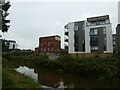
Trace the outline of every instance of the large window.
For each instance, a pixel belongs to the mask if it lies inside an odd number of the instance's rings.
[[[103,31],[104,41],[104,51],[108,50],[107,49],[106,44],[107,46],[107,42],[106,33],[106,29],[107,28],[103,27]]]
[[[98,51],[98,30],[95,28],[91,29],[90,30],[90,41],[91,51]]]

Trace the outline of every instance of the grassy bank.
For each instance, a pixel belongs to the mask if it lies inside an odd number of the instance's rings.
[[[95,79],[100,82],[103,83],[112,85],[114,87],[120,87],[119,82],[120,84],[120,58],[116,57],[110,58],[100,59],[102,58],[81,58],[75,57],[77,58],[72,58],[71,56],[67,54],[61,55],[58,59],[54,61],[50,61],[47,56],[43,55],[38,56],[30,55],[26,55],[15,54],[11,55],[8,55],[6,56],[7,60],[4,60],[3,63],[12,67],[22,65],[27,65],[27,66],[36,68],[45,67],[56,71],[70,73],[75,75],[82,76]]]
[[[34,80],[27,76],[25,76],[17,72],[12,68],[10,67],[4,66],[2,69],[2,77],[3,75],[2,80],[2,86],[3,90],[5,89],[9,89],[7,88],[12,89],[10,88],[15,89],[20,88],[24,89],[28,89],[29,87],[29,89],[33,88],[37,88],[41,89],[41,88],[40,84],[36,83]]]

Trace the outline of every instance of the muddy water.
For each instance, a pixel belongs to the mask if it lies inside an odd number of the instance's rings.
[[[19,68],[16,68],[16,72],[17,71],[25,75],[29,76],[35,80],[37,82],[41,84],[43,88],[68,88],[66,89],[71,88],[76,90],[77,89],[79,90],[81,88],[91,89],[92,88],[106,88],[110,87],[110,86],[105,85],[101,83],[98,83],[97,81],[87,78],[85,78],[69,74],[65,73],[56,72],[48,69],[42,68],[37,69],[29,68],[25,66],[19,66]]]

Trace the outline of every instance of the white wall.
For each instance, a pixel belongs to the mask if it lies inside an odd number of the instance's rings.
[[[90,53],[91,52],[90,47],[90,37],[89,32],[90,34],[90,28],[89,27],[85,27],[85,51],[86,53]]]
[[[69,39],[68,42],[69,47],[68,48],[68,53],[74,53],[74,23],[72,22],[68,24],[68,34],[69,32],[68,39]]]
[[[110,24],[106,26],[106,31],[107,43],[107,51],[109,54],[109,52],[113,53],[113,47],[112,34],[112,25]]]
[[[120,24],[120,0],[118,3],[118,24]]]

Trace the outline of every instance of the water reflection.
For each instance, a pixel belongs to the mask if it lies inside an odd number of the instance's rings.
[[[64,88],[66,88],[66,86],[64,86],[64,82],[62,80],[59,80],[59,77],[58,80],[55,82],[55,81],[52,81],[50,80],[51,77],[49,77],[49,75],[46,76],[45,74],[43,75],[43,74],[37,74],[37,73],[35,73],[35,70],[33,68],[30,69],[30,68],[26,67],[26,66],[19,66],[20,67],[15,69],[18,72],[20,72],[22,74],[26,75],[26,76],[28,76],[34,79],[37,83],[39,80],[40,84],[42,84],[41,87],[43,87],[43,88],[48,88],[48,89],[51,89],[54,90],[54,88],[61,88],[62,89],[63,88],[63,90],[64,90]],[[55,80],[54,78],[53,80]],[[48,77],[47,76],[48,76]],[[57,83],[56,82],[57,82]],[[54,84],[55,83],[55,84]],[[52,84],[53,84],[53,85]]]
[[[36,81],[40,83],[43,88],[46,88],[54,90],[54,89],[59,88],[63,89],[64,90],[65,88],[69,89],[67,88],[72,88],[72,89],[74,88],[75,90],[79,89],[78,90],[81,88],[88,88],[86,89],[95,88],[108,88],[108,86],[104,85],[99,83],[94,80],[93,80],[86,78],[81,77],[72,75],[70,74],[57,72],[48,70],[48,69],[43,68],[35,69],[35,71],[32,67],[32,69],[27,68],[29,67],[23,66],[24,67],[20,66],[19,68],[16,68],[16,72],[17,71],[21,73],[31,77]]]
[[[23,74],[32,78],[37,82],[38,82],[38,74],[34,72],[34,69],[33,68],[29,69],[28,67],[24,66],[18,66],[20,67],[15,69],[15,70]]]

